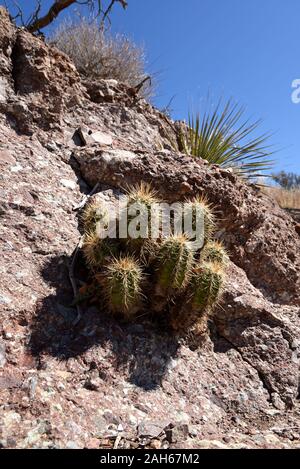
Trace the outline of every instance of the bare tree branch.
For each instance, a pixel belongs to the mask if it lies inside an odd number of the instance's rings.
[[[55,0],[54,2],[48,11],[44,16],[40,17],[39,16],[41,10],[41,6],[42,0],[37,0],[36,8],[29,19],[26,26],[27,30],[33,33],[40,30],[44,28],[54,21],[57,16],[64,10],[69,7],[73,4],[88,5],[94,11],[97,3],[97,11],[96,16],[102,17],[101,24],[102,24],[107,20],[112,9],[115,3],[120,3],[124,9],[127,7],[127,0],[111,0],[107,8],[104,10],[102,6],[103,0]],[[21,16],[22,12],[21,8],[17,5],[18,9],[18,17],[22,18]],[[21,23],[24,25],[23,18]]]
[[[42,5],[41,4],[42,0],[37,0],[36,3],[36,7],[34,11],[31,15],[27,21],[27,24],[31,24],[37,21],[41,10]]]
[[[13,4],[13,5],[17,10],[17,14],[14,16],[10,15],[12,20],[15,21],[15,20],[20,19],[21,25],[24,26],[25,26],[25,22],[23,17],[23,13],[21,8],[19,4],[18,4],[16,0],[11,0]],[[8,8],[6,0],[4,2],[5,7],[9,12],[9,6]]]
[[[121,4],[124,9],[128,6],[127,1],[123,0],[112,0],[111,1],[107,8],[103,13],[102,23],[104,23],[107,18],[108,18],[111,11],[113,7],[116,2],[117,1]],[[101,1],[102,0],[98,0],[99,6],[100,9]]]
[[[46,14],[46,15],[40,18],[38,18],[26,27],[31,33],[38,31],[43,28],[49,25],[59,14],[59,13],[73,4],[76,3],[76,0],[57,0],[50,8]]]

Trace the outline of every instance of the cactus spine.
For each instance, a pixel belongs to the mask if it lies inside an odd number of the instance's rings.
[[[143,221],[143,225],[147,230],[143,233],[142,231],[138,232],[136,238],[132,237],[130,232],[128,238],[128,246],[138,255],[145,241],[151,237],[151,228],[154,223],[154,218],[157,218],[157,222],[159,225],[159,213],[156,208],[156,204],[160,202],[157,197],[157,193],[153,190],[149,184],[143,182],[139,185],[134,186],[127,191],[128,203],[126,208],[127,222],[128,229],[130,229],[130,225],[136,216],[138,212]]]
[[[195,232],[200,227],[196,225],[197,219],[197,215],[202,218],[203,225],[203,229],[204,245],[210,239],[215,229],[215,216],[212,207],[209,203],[205,197],[199,196],[186,202],[186,212],[191,216],[192,222],[192,230]]]

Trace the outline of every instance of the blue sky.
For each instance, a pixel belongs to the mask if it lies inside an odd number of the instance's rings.
[[[227,98],[232,97],[247,108],[247,115],[254,119],[263,118],[262,131],[276,132],[271,141],[281,150],[276,154],[276,170],[283,169],[300,173],[300,104],[294,104],[291,99],[293,79],[300,79],[300,24],[300,0],[294,0],[175,0],[128,0],[128,8],[126,12],[117,4],[111,16],[114,31],[128,34],[136,43],[145,45],[150,70],[159,74],[158,94],[154,103],[159,107],[165,107],[173,96],[172,108],[174,119],[185,119],[190,109],[196,110],[209,90],[210,96],[216,99],[221,95]],[[19,0],[19,4],[24,6],[28,12],[35,1]],[[51,0],[44,0],[45,6],[52,4]]]

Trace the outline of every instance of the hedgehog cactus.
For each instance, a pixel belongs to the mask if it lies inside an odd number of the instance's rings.
[[[162,292],[167,292],[171,290],[180,290],[187,284],[193,263],[193,252],[185,235],[173,235],[165,239],[164,239],[159,250],[157,260],[158,265],[157,282],[159,287]]]
[[[143,279],[143,275],[142,270],[138,262],[133,257],[128,256],[117,258],[112,258],[104,273],[98,277],[103,288],[109,310],[113,313],[122,313],[126,319],[130,319],[133,317],[140,305],[142,296],[141,291],[141,286]]]
[[[142,182],[140,185],[134,186],[127,191],[128,203],[126,208],[127,222],[128,229],[130,224],[138,214],[136,211],[139,212],[139,216],[143,219],[146,232],[140,231],[140,235],[134,238],[129,235],[127,240],[128,242],[128,246],[132,248],[134,252],[138,253],[146,240],[150,238],[151,234],[151,228],[154,223],[154,217],[159,225],[159,213],[156,208],[156,204],[160,202],[157,197],[157,193],[153,190],[149,184]],[[134,213],[130,213],[132,209]]]
[[[185,207],[186,214],[190,215],[192,219],[192,229],[195,233],[198,227],[196,225],[197,218],[197,214],[202,215],[203,229],[203,235],[204,245],[210,239],[214,231],[215,227],[215,216],[213,212],[212,208],[205,197],[199,196],[193,199],[186,202]]]
[[[83,212],[81,218],[83,224],[83,228],[85,233],[89,233],[96,232],[97,228],[97,224],[101,222],[107,227],[109,220],[109,216],[108,211],[101,202],[95,200],[92,202],[88,203]]]
[[[107,257],[117,253],[118,248],[114,241],[109,239],[100,239],[95,231],[90,231],[85,234],[83,240],[83,244],[82,248],[85,259],[88,266],[92,271],[98,271],[102,267],[104,262]]]
[[[185,219],[185,234],[173,234],[164,238],[160,225],[162,221],[158,197],[149,184],[143,183],[127,191],[127,204],[122,210],[117,221],[120,239],[100,238],[97,232],[97,223],[108,224],[108,213],[104,205],[96,201],[89,203],[83,213],[82,218],[85,232],[83,240],[83,253],[93,280],[100,290],[99,295],[106,297],[107,307],[112,314],[117,313],[127,320],[134,319],[145,300],[149,311],[155,311],[157,319],[169,320],[170,327],[179,332],[186,332],[200,324],[205,326],[207,316],[221,295],[225,268],[228,262],[228,256],[222,243],[210,240],[215,227],[215,219],[213,211],[206,199],[202,197],[196,197],[184,204],[184,216],[190,215],[190,219]],[[195,232],[199,238],[199,223],[203,223],[203,248],[196,247],[192,240]],[[157,239],[152,238],[152,227],[158,227]],[[132,234],[128,228],[136,229],[137,239]],[[146,232],[141,225],[146,220]],[[150,280],[145,282],[145,274]],[[191,227],[186,227],[186,223],[190,223]]]
[[[194,311],[202,311],[207,308],[209,309],[219,300],[222,289],[224,277],[224,271],[223,266],[215,262],[204,262],[199,268],[195,269],[191,280],[192,294],[192,299],[191,306]]]
[[[129,205],[133,203],[140,203],[145,205],[150,212],[152,205],[159,202],[159,200],[157,197],[157,191],[153,190],[150,184],[142,182],[141,184],[132,187],[127,190],[128,202]]]
[[[228,255],[222,243],[218,241],[216,241],[210,240],[204,247],[201,253],[201,260],[204,261],[209,261],[218,263],[221,265],[226,266],[228,263],[228,259],[229,261]]]

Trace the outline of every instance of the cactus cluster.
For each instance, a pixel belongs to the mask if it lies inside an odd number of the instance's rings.
[[[221,296],[228,256],[225,249],[221,243],[212,239],[215,227],[215,217],[212,208],[204,198],[200,197],[187,201],[185,206],[192,217],[192,229],[195,230],[197,211],[201,211],[204,230],[202,247],[195,250],[189,233],[177,234],[173,232],[165,236],[161,230],[157,239],[153,240],[150,236],[153,217],[161,217],[155,210],[160,201],[158,196],[148,184],[142,184],[127,190],[128,203],[121,214],[118,222],[126,213],[126,222],[128,226],[135,220],[131,211],[132,204],[141,204],[141,209],[148,222],[148,231],[135,238],[128,237],[124,239],[99,238],[96,227],[98,221],[106,222],[108,215],[101,203],[93,202],[87,205],[82,216],[84,229],[83,252],[91,278],[100,299],[105,300],[106,307],[112,314],[116,314],[128,320],[134,319],[143,309],[151,313],[154,320],[164,320],[177,332],[190,330],[202,321],[212,309]]]

